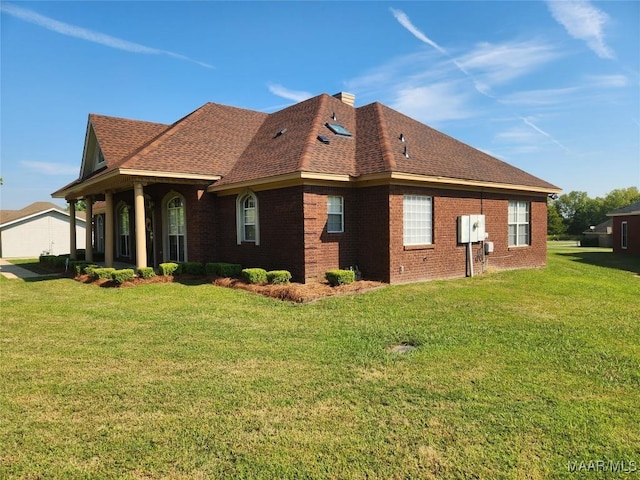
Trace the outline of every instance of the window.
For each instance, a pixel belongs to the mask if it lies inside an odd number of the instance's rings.
[[[121,257],[131,257],[130,246],[130,215],[129,206],[124,205],[119,209],[118,218],[118,233],[119,239],[118,248],[118,252]]]
[[[530,244],[530,203],[522,201],[509,201],[508,222],[508,226],[509,246],[522,246]]]
[[[409,195],[405,195],[403,199],[403,237],[405,246],[418,245],[428,245],[433,243],[433,230],[432,197],[428,196]]]
[[[167,205],[167,223],[168,245],[168,260],[174,262],[182,262],[186,261],[186,242],[185,240],[186,232],[185,211],[183,199],[177,196],[170,199]]]
[[[628,226],[627,221],[623,221],[622,223],[621,221],[621,248],[623,249],[627,249],[628,241]]]
[[[352,136],[351,132],[349,131],[343,126],[339,124],[333,123],[327,123],[325,124],[334,134],[342,136]]]
[[[339,196],[327,196],[327,203],[328,212],[327,223],[327,233],[340,233],[344,231],[344,220],[343,201],[343,197]]]
[[[96,218],[96,252],[104,252],[105,245],[104,242],[104,216],[99,214]]]
[[[104,163],[104,157],[100,147],[98,146],[96,147],[95,156],[95,163],[98,167],[99,166]]]
[[[237,244],[244,242],[253,243],[259,246],[259,226],[258,203],[257,197],[251,191],[238,197],[237,206]]]

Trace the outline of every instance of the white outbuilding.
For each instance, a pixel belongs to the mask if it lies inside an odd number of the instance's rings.
[[[36,202],[20,210],[0,210],[0,258],[33,258],[45,254],[56,255],[70,253],[70,231],[71,225],[69,212],[50,202]],[[78,212],[75,221],[76,229],[77,249],[85,249],[85,231],[86,225],[84,212]]]

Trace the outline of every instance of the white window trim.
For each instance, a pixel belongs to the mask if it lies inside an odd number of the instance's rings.
[[[236,216],[237,244],[240,245],[243,243],[252,243],[257,246],[260,245],[259,204],[257,197],[253,191],[247,191],[237,196],[236,201]],[[252,197],[255,204],[255,240],[244,240],[244,202],[248,197]]]
[[[327,198],[327,233],[344,233],[344,197],[336,195],[329,195]],[[340,226],[339,230],[329,230],[329,215],[340,215]],[[329,212],[329,201],[333,198],[340,198],[340,213],[333,212]]]
[[[433,207],[434,204],[432,196],[422,195],[403,195],[403,246],[408,246],[433,245],[434,220]],[[408,240],[410,228],[406,223],[410,220],[408,217],[409,212],[407,210],[407,201],[418,200],[425,202],[428,201],[429,211],[429,220],[430,226],[428,236],[429,238],[420,237],[418,240],[412,241]]]
[[[186,204],[184,196],[175,191],[171,191],[162,199],[162,243],[163,261],[167,262],[172,261],[170,258],[169,226],[168,205],[170,201],[177,197],[181,199],[185,210],[184,220],[185,222],[184,229],[185,227],[184,240],[184,254],[185,262],[188,261],[188,222]]]
[[[621,224],[621,249],[628,249],[628,222],[626,221],[622,221]]]
[[[515,239],[516,243],[514,244],[509,243],[510,239],[509,229],[507,227],[508,246],[509,248],[522,247],[527,247],[531,245],[531,202],[518,200],[510,200],[508,206],[508,227],[516,224],[516,237]],[[510,217],[511,204],[515,204],[516,208],[516,220],[518,216],[520,204],[526,204],[527,208],[528,221],[526,223],[515,221],[517,222],[511,222],[509,217]],[[521,225],[528,225],[527,242],[525,243],[519,243],[519,239],[518,228]]]

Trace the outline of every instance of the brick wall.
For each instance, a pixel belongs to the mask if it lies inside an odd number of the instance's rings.
[[[285,269],[291,271],[294,281],[305,281],[304,260],[303,211],[301,206],[303,197],[302,187],[293,187],[266,191],[254,192],[258,202],[260,245],[248,242],[237,245],[236,212],[237,195],[215,197],[217,257],[216,261],[239,263],[246,267],[258,267],[268,269]]]
[[[156,264],[164,261],[163,202],[171,191],[178,193],[185,199],[187,223],[187,260],[201,262],[222,261],[239,263],[246,267],[290,270],[296,282],[323,278],[325,270],[358,266],[365,278],[395,283],[463,276],[468,275],[467,246],[457,244],[457,219],[460,215],[485,214],[488,240],[494,243],[494,252],[484,257],[481,243],[473,243],[474,273],[480,273],[486,268],[502,269],[536,267],[546,265],[546,196],[513,196],[420,187],[382,186],[359,188],[300,186],[257,192],[260,235],[260,244],[248,243],[236,244],[236,195],[220,196],[208,194],[194,186],[155,184],[144,188],[153,203]],[[405,194],[432,196],[434,229],[432,246],[403,246],[403,198]],[[520,247],[508,247],[508,200],[531,201],[531,245]],[[344,197],[344,233],[327,233],[327,198],[330,194]],[[131,226],[134,227],[132,190],[114,195],[114,205],[124,202],[131,207]],[[135,260],[135,243],[132,230],[131,247],[131,260]],[[614,218],[614,243],[620,229]],[[632,244],[630,235],[630,253],[640,249]],[[629,222],[630,232],[638,226]],[[640,217],[630,217],[639,222]]]
[[[461,277],[469,274],[467,263],[468,246],[457,243],[457,217],[461,215],[485,214],[485,229],[489,236],[487,240],[494,242],[494,253],[484,257],[481,243],[472,244],[472,256],[475,274],[480,273],[488,266],[501,269],[542,266],[546,264],[546,197],[522,196],[506,197],[483,193],[413,187],[392,186],[390,190],[390,243],[389,282],[394,283],[452,277]],[[433,245],[419,246],[403,246],[403,198],[404,194],[424,195],[433,196]],[[509,200],[522,200],[531,202],[531,245],[522,247],[508,247],[508,204]]]
[[[630,215],[626,216],[618,216],[612,217],[613,221],[612,233],[613,235],[613,251],[616,253],[620,253],[634,255],[640,255],[640,215]],[[621,249],[621,243],[622,239],[621,234],[621,225],[623,221],[627,221],[627,249]]]

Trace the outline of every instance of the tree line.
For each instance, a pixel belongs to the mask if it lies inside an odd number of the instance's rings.
[[[614,189],[603,197],[590,198],[586,192],[574,191],[561,195],[556,199],[548,199],[548,235],[579,235],[586,230],[607,220],[607,213],[617,209],[640,201],[640,192],[636,186],[622,189]]]

